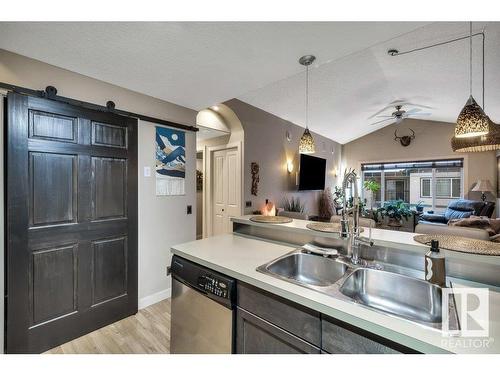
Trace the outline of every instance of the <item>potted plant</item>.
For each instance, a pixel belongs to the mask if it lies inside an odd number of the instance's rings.
[[[391,201],[385,202],[383,206],[377,210],[377,214],[380,214],[383,220],[386,216],[388,220],[387,225],[396,227],[400,227],[402,219],[407,219],[413,214],[408,204],[401,200],[396,201]]]
[[[415,208],[418,213],[422,213],[424,208],[424,201],[421,200],[416,203]]]
[[[304,204],[302,204],[299,197],[294,197],[292,196],[291,198],[287,197],[283,198],[282,203],[282,207],[284,211],[292,212],[303,213],[305,208]]]
[[[373,217],[377,223],[377,216],[373,211],[373,203],[375,196],[376,192],[380,191],[381,186],[377,181],[373,180],[365,180],[362,187],[370,193],[370,216],[374,216]]]
[[[332,216],[336,214],[336,207],[333,194],[328,186],[322,193],[319,200],[319,213],[318,211],[320,221],[329,221]]]

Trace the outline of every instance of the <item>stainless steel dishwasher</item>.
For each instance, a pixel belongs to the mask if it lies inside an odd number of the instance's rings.
[[[170,342],[172,354],[199,354],[222,353],[232,353],[234,345],[234,310],[236,289],[235,280],[221,274],[180,257],[174,256],[171,263],[172,283],[171,326],[171,335]]]

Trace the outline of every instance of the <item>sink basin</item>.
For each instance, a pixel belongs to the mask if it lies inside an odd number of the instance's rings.
[[[306,253],[292,253],[259,268],[263,271],[302,284],[318,286],[328,286],[333,284],[341,278],[345,273],[347,269],[346,265],[338,262],[330,258]]]
[[[377,270],[364,268],[361,268],[354,271],[345,281],[340,289],[341,293],[361,304],[373,308],[411,320],[427,323],[441,323],[442,319],[442,290],[440,287],[422,280],[399,274]]]

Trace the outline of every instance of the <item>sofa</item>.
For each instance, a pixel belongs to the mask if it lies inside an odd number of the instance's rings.
[[[476,201],[472,200],[459,199],[457,200],[451,201],[443,214],[425,213],[421,215],[418,224],[433,225],[438,225],[443,226],[447,225],[450,220],[467,218],[471,216],[479,216],[491,218],[492,215],[495,209],[495,203],[493,202]]]
[[[415,233],[419,234],[442,235],[459,236],[473,239],[486,240],[486,241],[490,240],[490,235],[487,230],[481,229],[447,225],[445,224],[438,225],[434,224],[428,224],[420,222],[415,226]]]

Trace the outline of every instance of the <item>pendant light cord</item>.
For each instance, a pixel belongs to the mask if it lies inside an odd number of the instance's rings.
[[[432,48],[449,44],[464,40],[465,39],[470,39],[470,44],[472,44],[472,37],[478,36],[482,36],[482,98],[483,110],[485,110],[485,34],[483,28],[483,31],[475,33],[474,34],[453,39],[446,41],[433,44],[405,51],[392,53],[391,56],[400,56]]]
[[[483,111],[485,111],[485,35],[483,31],[482,33],[482,97]]]
[[[305,103],[306,115],[305,113],[306,121],[306,129],[308,129],[308,114],[309,96],[309,65],[306,65],[306,94]]]
[[[470,95],[472,98],[472,22],[470,22],[469,39],[470,54],[469,65],[469,71]]]

